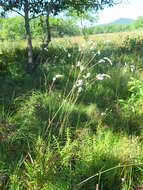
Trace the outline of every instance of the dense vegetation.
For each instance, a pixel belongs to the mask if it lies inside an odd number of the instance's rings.
[[[143,76],[142,78],[143,68],[142,64],[143,60],[142,50],[143,44],[143,36],[133,33],[108,34],[87,36],[88,32],[83,25],[82,29],[78,28],[73,19],[66,20],[54,17],[62,12],[67,11],[69,15],[83,16],[88,17],[88,13],[94,10],[98,11],[106,6],[112,6],[115,1],[111,0],[105,0],[101,1],[93,0],[75,0],[77,1],[69,0],[0,0],[0,12],[4,17],[10,11],[17,11],[22,17],[0,18],[0,88],[0,190],[7,190],[96,190],[137,190],[142,189],[143,179],[143,138],[142,140],[143,129],[142,125],[143,119]],[[79,37],[54,39],[51,43],[51,33],[53,37],[79,35],[81,31],[85,38]],[[142,17],[136,21],[136,28],[140,29],[142,25]],[[26,38],[27,46],[25,43]]]
[[[71,43],[69,39],[57,41],[50,44],[48,49],[41,50],[36,44],[34,48],[34,59],[40,60],[39,66],[32,74],[27,72],[26,50],[23,44],[19,45],[9,43],[1,42],[0,55],[0,120],[0,189],[21,190],[29,189],[38,190],[94,190],[97,188],[101,190],[123,190],[136,189],[142,185],[143,181],[143,177],[142,173],[143,169],[143,145],[142,136],[143,132],[142,123],[143,119],[142,104],[143,99],[142,70],[142,53],[143,37],[134,36],[125,38],[123,43],[117,43],[110,38],[107,42],[102,36],[102,43],[97,41],[97,36],[89,39],[83,43]]]
[[[103,25],[92,27],[86,27],[82,29],[82,28],[78,26],[79,22],[77,22],[77,17],[74,18],[66,17],[63,20],[62,18],[50,17],[50,24],[51,36],[54,37],[60,37],[73,36],[86,35],[108,33],[122,32],[141,31],[143,26],[143,17],[139,17],[139,18],[130,24],[111,24]],[[18,16],[16,17],[2,18],[1,16],[0,21],[0,29],[1,31],[0,36],[0,40],[14,40],[12,41],[26,39],[26,35],[24,25],[24,20],[22,17]],[[31,31],[33,39],[38,39],[42,41],[46,38],[46,31],[45,18],[46,17],[42,16],[31,21],[30,26],[31,24]],[[80,21],[80,17],[79,16],[78,21]]]
[[[0,19],[0,31],[1,29],[0,38],[2,40],[19,40],[26,39],[26,35],[24,25],[24,20],[22,17],[18,16],[15,17],[3,18]],[[72,19],[65,19],[50,17],[50,25],[51,33],[52,37],[61,37],[66,35],[69,36],[80,35],[81,31],[80,29],[75,23]],[[46,33],[45,18],[46,17],[42,16],[36,19],[32,20],[31,21],[31,30],[33,38],[36,39],[42,40],[42,39],[46,38]]]
[[[50,17],[50,24],[51,36],[53,37],[57,37],[74,36],[96,34],[109,33],[122,32],[141,31],[143,26],[143,17],[140,17],[136,20],[130,24],[114,24],[102,25],[94,27],[86,27],[82,29],[82,28],[78,26],[77,19],[73,19],[66,17],[63,19],[54,17]],[[0,36],[0,40],[14,40],[12,41],[26,39],[26,35],[24,27],[24,19],[18,16],[16,17],[4,18],[0,17],[0,29],[1,31]],[[45,37],[46,39],[46,34],[45,17],[41,16],[42,17],[31,20],[31,32],[34,39],[44,40]],[[80,17],[78,20],[80,21]]]

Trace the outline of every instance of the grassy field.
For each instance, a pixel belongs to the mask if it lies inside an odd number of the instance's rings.
[[[143,32],[141,31],[138,31],[134,32],[128,32],[110,33],[100,34],[92,35],[88,35],[86,40],[81,36],[73,37],[56,38],[52,39],[52,43],[64,43],[65,41],[69,43],[83,44],[85,41],[92,41],[90,40],[97,42],[95,43],[104,44],[113,43],[118,45],[122,45],[123,44],[125,39],[129,37],[130,38],[141,37],[142,39],[143,35]],[[14,48],[16,47],[21,48],[25,48],[26,46],[26,39],[25,41],[21,40],[22,41],[15,41],[11,42],[11,41],[0,42],[0,51],[1,49]],[[40,39],[36,39],[38,40],[33,40],[33,46],[36,47],[40,47],[41,41]]]
[[[129,33],[119,34],[98,35],[86,37],[86,40],[81,37],[68,38],[62,39],[54,39],[48,49],[40,50],[38,41],[34,41],[34,60],[40,64],[34,73],[27,73],[25,42],[7,42],[1,43],[0,54],[0,189],[3,190],[98,190],[137,190],[143,186],[143,74],[143,39],[142,34]]]

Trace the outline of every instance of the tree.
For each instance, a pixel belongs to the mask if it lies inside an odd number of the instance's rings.
[[[25,28],[27,41],[28,57],[28,64],[30,69],[33,69],[35,65],[34,66],[33,57],[33,51],[32,42],[30,26],[30,20],[36,17],[40,13],[42,4],[41,5],[42,0],[0,0],[0,6],[3,8],[4,12],[11,11],[13,11],[17,13],[23,17],[25,22]]]
[[[134,21],[133,25],[135,26],[135,29],[142,29],[143,27],[143,16],[142,16],[138,17],[139,18],[135,21]]]
[[[100,9],[103,9],[106,5],[111,6],[115,3],[116,3],[117,0],[0,0],[0,6],[3,8],[4,12],[11,11],[17,12],[19,14],[24,18],[27,41],[28,57],[28,64],[31,69],[35,68],[35,64],[33,61],[33,54],[32,41],[30,27],[30,20],[46,12],[47,18],[47,29],[49,29],[49,15],[51,14],[56,15],[60,12],[68,9],[71,8],[75,9],[77,12],[84,13],[88,11],[92,11],[94,10],[96,11]],[[48,30],[48,37],[50,40],[50,34]]]
[[[86,29],[85,31],[85,27],[83,24],[83,20],[87,20],[91,22],[93,22],[94,19],[95,21],[95,17],[93,18],[89,13],[94,11],[96,12],[101,9],[108,5],[108,6],[112,6],[115,4],[120,3],[118,2],[122,0],[50,0],[44,0],[44,10],[46,17],[47,34],[47,38],[45,43],[44,45],[46,48],[51,40],[51,33],[49,20],[51,13],[52,15],[56,15],[60,12],[65,10],[69,13],[65,15],[72,16],[74,16],[76,20],[78,20],[80,19],[82,27],[82,33],[84,36]],[[96,18],[97,20],[97,17]]]
[[[0,35],[2,39],[14,40],[21,39],[25,39],[25,32],[24,25],[24,21],[21,17],[17,16],[18,17],[13,17],[1,18],[0,21],[0,31],[1,31]]]

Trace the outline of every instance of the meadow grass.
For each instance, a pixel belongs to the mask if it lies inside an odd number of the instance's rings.
[[[99,185],[99,190],[130,190],[142,187],[143,181],[143,158],[142,123],[143,119],[142,106],[143,93],[142,78],[142,65],[141,44],[140,37],[133,34],[129,39],[125,38],[131,33],[126,33],[124,40],[119,42],[119,35],[107,35],[109,41],[103,39],[103,35],[96,35],[102,37],[102,42],[95,42],[93,35],[91,40],[86,41],[79,37],[73,39],[74,43],[72,42],[72,38],[63,40],[57,39],[51,43],[48,49],[40,50],[35,40],[34,59],[41,63],[33,74],[26,72],[26,55],[25,44],[21,42],[14,45],[5,44],[1,49],[0,66],[0,84],[1,88],[0,93],[0,189],[21,190],[26,190],[30,189],[35,190],[94,190]]]

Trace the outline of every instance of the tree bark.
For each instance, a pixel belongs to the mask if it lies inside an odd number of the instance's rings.
[[[46,19],[46,23],[47,35],[47,41],[46,39],[47,47],[48,45],[51,41],[51,31],[49,19],[49,11],[47,11]]]
[[[34,68],[33,57],[33,53],[32,40],[30,26],[29,11],[29,4],[28,0],[25,0],[24,6],[24,10],[25,16],[24,15],[25,23],[26,36],[27,42],[28,58],[28,66],[31,70],[32,69]]]

